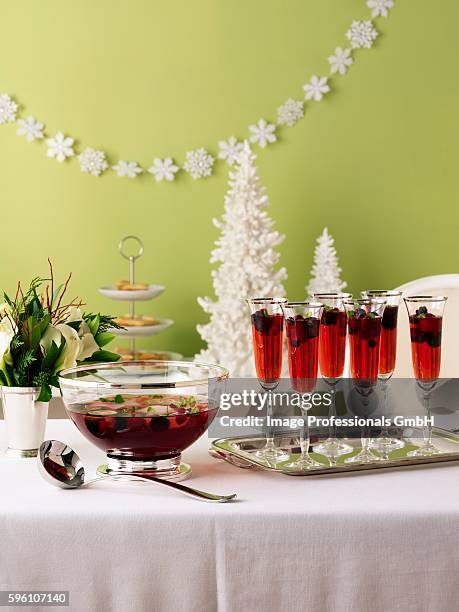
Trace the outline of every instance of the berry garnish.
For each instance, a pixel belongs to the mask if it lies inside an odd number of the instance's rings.
[[[441,346],[441,332],[439,333],[427,332],[424,334],[425,342],[432,348],[437,348]]]
[[[85,423],[86,427],[90,433],[97,437],[100,437],[102,433],[100,425],[101,421],[96,417],[86,416],[85,419]]]
[[[423,306],[421,306],[416,310],[416,314],[418,319],[423,319],[429,316],[434,316],[429,313],[427,307]]]
[[[166,431],[169,427],[169,420],[167,417],[161,416],[157,416],[159,417],[154,417],[152,418],[150,423],[150,427],[153,431],[158,432]]]
[[[310,339],[312,339],[318,336],[319,334],[319,329],[320,323],[318,319],[316,318],[311,318],[313,317],[309,318],[305,321],[305,329],[306,337]]]
[[[252,321],[255,328],[259,333],[266,334],[275,334],[279,333],[282,329],[283,323],[283,316],[279,314],[268,314],[267,309],[261,309],[252,315]]]
[[[291,345],[293,348],[297,348],[308,339],[313,339],[319,335],[320,323],[319,319],[311,316],[299,319],[298,317],[287,319],[287,334],[290,340]]]
[[[263,333],[267,333],[270,328],[270,319],[268,313],[266,309],[260,309],[252,315],[252,320],[255,328],[258,332]]]
[[[411,336],[411,342],[416,343],[420,343],[424,342],[425,338],[425,334],[421,332],[419,332],[415,330],[411,330],[410,338]]]
[[[324,310],[323,313],[322,317],[322,321],[321,321],[323,325],[332,325],[336,324],[338,317],[339,313],[339,309],[332,309],[328,306],[328,310]]]

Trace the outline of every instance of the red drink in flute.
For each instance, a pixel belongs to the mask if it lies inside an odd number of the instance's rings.
[[[368,405],[368,399],[378,381],[382,316],[386,303],[385,299],[375,298],[366,298],[359,300],[350,300],[345,302],[348,319],[348,325],[350,349],[350,366],[351,374],[355,387],[362,397],[363,415]],[[344,463],[371,463],[380,459],[370,450],[370,441],[368,425],[362,426],[361,441],[362,449],[358,454],[346,459]]]
[[[382,380],[389,379],[392,375],[394,371],[396,362],[397,334],[398,309],[401,296],[401,292],[397,290],[369,290],[362,292],[362,298],[382,298],[386,300],[386,306],[382,318],[382,324],[380,346],[380,352],[379,375]]]
[[[301,392],[312,391],[316,385],[318,370],[318,356],[320,323],[319,318],[311,316],[305,318],[300,313],[291,317],[286,318],[286,329],[288,349],[289,368],[290,376],[294,389]]]
[[[395,369],[396,362],[398,310],[401,296],[401,292],[397,290],[369,290],[362,293],[362,297],[369,298],[382,298],[386,300],[386,305],[382,317],[381,329],[379,373],[380,386],[383,397],[383,410],[386,411],[388,403],[387,398],[387,385]],[[372,441],[372,447],[381,452],[384,460],[388,460],[390,451],[404,447],[404,441],[397,437],[391,435],[388,427],[383,427],[379,436]]]
[[[409,317],[413,368],[416,379],[423,381],[432,381],[438,379],[440,371],[441,355],[442,323],[443,317],[428,312],[426,307],[421,306],[416,313]]]
[[[379,353],[382,317],[372,312],[367,313],[361,308],[349,313],[349,322],[350,359],[351,377],[359,383],[363,383],[367,386],[373,386],[377,383],[379,368]]]
[[[387,305],[382,320],[381,340],[380,351],[380,359],[379,372],[382,374],[391,374],[395,368],[396,358],[397,330],[398,306]]]
[[[319,360],[321,373],[325,379],[339,379],[343,374],[345,358],[347,314],[337,308],[324,308],[321,319],[320,331],[319,354]]]
[[[269,384],[276,383],[280,378],[282,367],[282,356],[283,330],[284,318],[282,314],[269,314],[265,308],[261,308],[252,314],[252,331],[255,365],[257,376],[261,382]]]
[[[440,374],[443,313],[447,298],[443,296],[411,296],[404,299],[408,312],[409,320],[413,370],[418,385],[423,393],[426,413],[429,420],[424,430],[424,442],[422,446],[408,453],[409,456],[418,457],[432,456],[442,452],[432,444],[432,425],[430,421],[431,414],[430,405],[430,397]]]
[[[331,401],[328,415],[333,419],[336,415],[336,387],[344,371],[347,327],[347,316],[344,305],[344,301],[353,297],[348,293],[334,292],[336,293],[315,293],[314,298],[323,303],[324,306],[321,317],[319,343],[319,364],[321,373],[326,383],[330,387]],[[329,428],[329,435],[327,439],[314,447],[315,451],[328,457],[331,466],[335,465],[338,456],[352,452],[352,448],[337,437],[335,424],[331,424]]]
[[[286,300],[282,298],[266,297],[262,298],[255,298],[247,300],[251,313],[251,321],[255,367],[258,379],[261,386],[268,394],[266,406],[266,444],[256,452],[257,457],[271,464],[288,459],[288,452],[276,446],[275,441],[275,432],[271,422],[273,414],[272,391],[278,384],[282,370],[283,336],[284,317],[282,307]]]
[[[286,328],[290,378],[293,389],[297,392],[303,393],[312,392],[317,382],[320,321],[322,309],[322,304],[317,302],[288,302],[282,305],[286,322]],[[289,463],[285,465],[285,469],[304,471],[323,468],[323,464],[315,461],[309,455],[309,431],[307,410],[302,408],[304,425],[300,430],[300,456]]]

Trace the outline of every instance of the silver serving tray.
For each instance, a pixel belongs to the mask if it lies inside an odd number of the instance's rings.
[[[332,474],[347,474],[362,471],[366,471],[438,465],[459,461],[459,435],[434,427],[432,441],[444,453],[430,457],[408,457],[406,453],[422,444],[421,440],[414,439],[406,440],[406,447],[392,452],[388,461],[379,461],[369,464],[345,464],[344,460],[348,455],[338,458],[336,466],[329,466],[326,457],[312,452],[311,457],[322,463],[324,467],[306,471],[293,471],[282,467],[285,462],[275,465],[269,464],[256,457],[255,452],[264,446],[266,440],[263,436],[224,438],[213,441],[209,450],[211,456],[225,461],[239,468],[250,469],[260,469],[292,476],[320,476]],[[276,445],[283,449],[287,449],[293,454],[299,454],[298,435],[283,435],[276,439]],[[354,447],[356,454],[360,449],[360,440],[345,439],[347,443]]]

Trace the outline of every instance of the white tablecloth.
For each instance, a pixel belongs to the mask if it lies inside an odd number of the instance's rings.
[[[104,482],[84,490],[57,490],[42,480],[37,471],[35,460],[0,457],[0,589],[70,590],[70,609],[79,612],[130,611],[137,612],[278,611],[345,612],[452,612],[458,609],[459,557],[459,466],[448,466],[399,472],[303,479],[239,469],[207,456],[208,438],[202,439],[184,454],[193,467],[192,485],[220,493],[238,492],[240,502],[229,504],[207,504],[152,485]],[[68,442],[80,455],[92,474],[104,455],[89,445],[69,421],[50,420],[46,436]],[[4,424],[0,422],[0,452],[5,448]]]

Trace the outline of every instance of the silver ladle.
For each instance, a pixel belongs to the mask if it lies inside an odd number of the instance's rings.
[[[74,489],[93,484],[102,480],[123,478],[134,479],[150,482],[177,490],[185,494],[204,501],[225,503],[232,500],[237,496],[234,494],[225,496],[217,495],[149,475],[142,475],[134,473],[124,474],[112,474],[85,481],[85,469],[77,453],[67,445],[57,440],[46,440],[40,446],[38,456],[38,467],[43,478],[53,485],[65,489]]]

